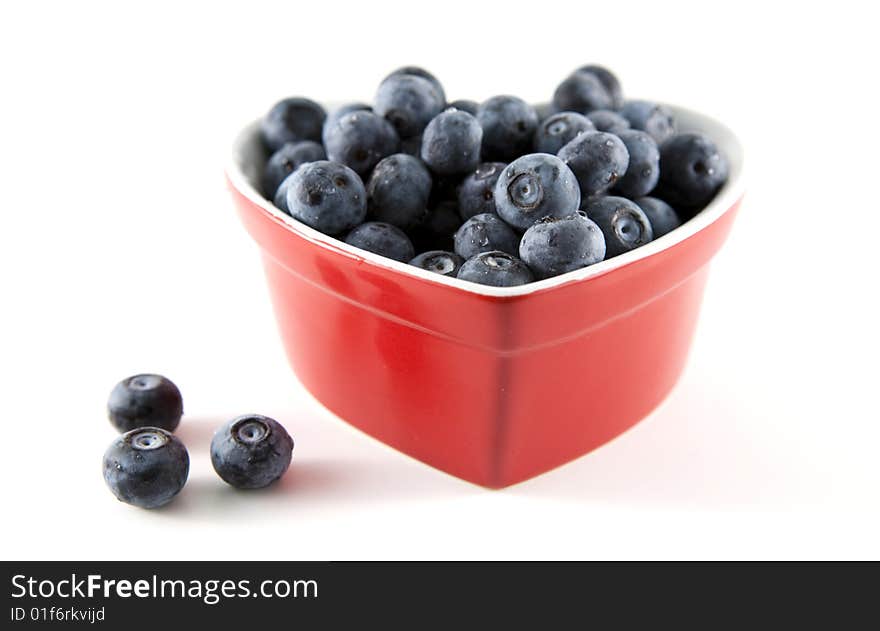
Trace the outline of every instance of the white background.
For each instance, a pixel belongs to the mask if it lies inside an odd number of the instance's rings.
[[[3,521],[0,558],[285,558],[880,558],[880,437],[878,387],[878,124],[875,21],[841,1],[826,9],[743,8],[745,3],[455,3],[440,3],[209,3],[4,3],[0,13],[0,47],[4,89],[0,101],[2,317],[0,332]],[[301,94],[328,101],[368,100],[384,74],[401,64],[423,64],[442,78],[450,99],[514,92],[532,101],[545,100],[568,71],[590,61],[615,68],[629,94],[680,103],[719,117],[742,135],[750,177],[746,202],[730,240],[715,261],[689,368],[669,400],[639,426],[589,456],[506,491],[486,491],[428,468],[356,432],[324,410],[299,386],[282,355],[255,248],[235,218],[221,173],[233,132],[283,96]],[[139,371],[160,371],[180,384],[188,413],[179,431],[193,458],[190,482],[175,503],[161,511],[143,511],[116,502],[101,481],[100,455],[115,435],[104,414],[105,399],[116,380]],[[211,433],[222,421],[251,410],[281,419],[297,440],[294,463],[283,483],[265,492],[237,493],[217,479],[206,456]]]

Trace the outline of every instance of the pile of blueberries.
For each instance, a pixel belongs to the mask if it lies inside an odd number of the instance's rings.
[[[189,456],[186,447],[173,433],[183,417],[182,395],[174,383],[159,374],[138,374],[119,382],[112,391],[108,403],[108,412],[111,423],[122,433],[106,450],[103,460],[103,475],[108,486],[118,500],[144,508],[158,508],[170,502],[184,488],[189,472]],[[212,439],[210,453],[214,469],[225,482],[238,489],[254,489],[266,487],[280,478],[290,465],[294,443],[287,431],[275,420],[261,415],[251,414],[234,418],[217,430]]]
[[[467,100],[447,101],[443,87],[432,74],[418,67],[401,67],[381,81],[373,105],[350,103],[327,115],[321,105],[302,97],[282,99],[261,121],[261,136],[269,156],[262,174],[263,192],[276,206],[299,221],[357,247],[437,273],[487,285],[513,286],[569,272],[632,250],[676,228],[706,206],[728,178],[728,163],[711,139],[700,133],[677,133],[675,118],[665,106],[648,101],[624,99],[618,78],[602,66],[590,65],[577,69],[557,87],[551,103],[534,107],[514,96],[494,96],[480,104]]]

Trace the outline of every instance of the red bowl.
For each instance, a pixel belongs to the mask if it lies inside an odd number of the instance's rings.
[[[730,181],[704,211],[681,227],[643,247],[584,269],[519,287],[495,288],[448,278],[369,253],[315,231],[278,210],[258,192],[259,173],[264,159],[255,122],[238,135],[227,177],[241,220],[260,248],[282,339],[290,362],[300,381],[319,401],[347,422],[398,450],[453,475],[487,487],[504,487],[540,474],[592,450],[634,425],[663,400],[682,372],[695,327],[711,259],[728,234],[742,196],[742,150],[731,131],[712,119],[680,108],[673,108],[683,130],[702,130],[714,139],[731,163]]]

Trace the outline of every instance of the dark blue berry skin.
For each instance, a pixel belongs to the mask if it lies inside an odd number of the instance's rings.
[[[422,221],[427,213],[427,206],[432,186],[432,178],[426,167],[415,157],[402,153],[392,155],[382,159],[374,168],[366,185],[369,215],[378,221],[392,224],[404,229],[410,229]]]
[[[421,134],[400,140],[400,152],[410,155],[417,158],[420,158],[421,151],[422,137]]]
[[[139,427],[119,436],[107,449],[103,458],[103,476],[108,487],[120,501],[143,508],[158,508],[170,502],[180,491],[187,481],[189,469],[189,456],[182,442],[170,433],[160,428],[150,427]]]
[[[392,124],[401,138],[407,138],[421,134],[430,121],[445,108],[445,97],[431,81],[420,76],[411,74],[392,74],[381,83],[375,96],[374,111]]]
[[[256,414],[237,417],[219,429],[212,439],[210,450],[212,463],[216,472],[226,482],[237,489],[257,489],[266,487],[281,478],[290,465],[294,443],[287,431],[276,420]]]
[[[431,73],[423,68],[416,66],[404,66],[394,71],[387,76],[386,79],[396,75],[414,75],[430,82],[445,102],[446,98],[444,89],[440,81]]]
[[[327,115],[322,130],[322,142],[326,143],[328,131],[333,128],[344,115],[356,111],[372,111],[371,105],[359,102],[354,102],[342,106]]]
[[[589,200],[584,207],[588,217],[598,225],[605,237],[606,253],[606,259],[627,252],[651,241],[654,237],[652,227],[648,218],[641,208],[633,202],[625,198],[613,196],[608,196]]]
[[[535,279],[528,267],[517,257],[501,251],[490,251],[481,253],[468,260],[461,266],[457,277],[460,279],[486,285],[502,287],[517,286],[531,282]]]
[[[628,120],[633,129],[645,131],[650,134],[659,145],[675,133],[676,126],[674,117],[669,109],[656,103],[642,100],[631,100],[624,103],[620,111],[621,115]]]
[[[523,100],[513,96],[502,95],[490,98],[481,104],[477,113],[477,118],[483,130],[483,142],[482,146],[483,160],[507,162],[531,151],[531,145],[538,122],[537,112]]]
[[[510,225],[524,231],[537,220],[546,216],[563,217],[576,211],[579,207],[581,196],[577,180],[574,173],[557,157],[549,154],[538,153],[524,156],[515,160],[504,169],[496,184],[494,198],[498,215]]]
[[[552,102],[557,111],[572,111],[583,114],[596,110],[613,109],[613,99],[597,77],[593,73],[575,72],[563,81],[555,90]]]
[[[610,110],[596,110],[588,114],[587,117],[592,123],[596,130],[616,134],[630,128],[630,122],[618,113]]]
[[[517,255],[519,246],[519,236],[514,230],[495,214],[487,213],[477,215],[469,219],[456,231],[454,239],[456,253],[466,260],[482,252],[495,251],[502,251],[510,254]]]
[[[486,213],[496,213],[494,197],[494,191],[496,183],[506,165],[498,162],[491,162],[478,165],[474,172],[463,179],[458,189],[458,208],[462,219],[466,220],[476,215]]]
[[[654,237],[656,239],[668,233],[681,225],[681,221],[676,212],[671,206],[662,200],[652,197],[641,197],[633,201],[642,209],[648,218],[651,224]]]
[[[622,131],[617,134],[626,147],[629,155],[629,162],[626,172],[618,181],[613,190],[614,194],[632,199],[646,195],[654,189],[658,181],[660,173],[659,163],[660,157],[658,146],[651,136],[646,132],[631,129]]]
[[[715,143],[703,134],[686,133],[673,136],[660,146],[660,181],[656,195],[680,211],[685,211],[689,214],[702,209],[708,204],[728,178],[729,166],[727,160],[719,151]]]
[[[274,205],[285,213],[290,215],[287,203],[287,196],[288,190],[292,182],[292,174],[291,174],[281,182],[276,191],[273,200]]]
[[[286,143],[307,140],[320,142],[322,129],[326,116],[324,109],[318,104],[306,98],[295,97],[285,99],[274,105],[261,122],[261,135],[265,145],[274,153]]]
[[[262,184],[264,193],[267,198],[273,198],[282,181],[300,166],[306,163],[326,159],[326,154],[322,145],[313,141],[300,141],[298,142],[285,144],[269,158],[263,171]]]
[[[473,116],[476,116],[480,104],[475,101],[466,99],[460,99],[452,102],[448,104],[447,109],[452,108],[467,112]]]
[[[599,195],[611,188],[626,172],[629,162],[629,155],[625,145],[616,135],[598,131],[582,133],[562,148],[557,155],[574,173],[580,186],[582,197],[587,198]]]
[[[183,405],[181,393],[175,384],[164,376],[152,374],[139,374],[127,378],[117,384],[110,393],[108,404],[108,415],[111,422],[118,431],[125,432],[141,427],[158,427],[172,433],[177,427],[183,414]]]
[[[393,127],[384,119],[374,113],[366,111],[355,111],[344,114],[328,132],[325,139],[325,147],[329,160],[346,165],[364,178],[381,159],[398,151],[399,139]]]
[[[435,250],[454,251],[454,245],[453,236],[462,223],[458,210],[457,203],[453,200],[443,200],[431,206],[427,216],[421,224],[409,232],[412,242],[418,251],[428,251]]]
[[[562,218],[548,217],[538,221],[525,232],[519,247],[519,256],[529,267],[537,278],[547,278],[585,267],[604,260],[606,247],[603,233],[593,221],[587,218],[586,213],[579,211]]]
[[[286,204],[288,213],[300,221],[326,234],[335,235],[345,232],[364,221],[366,216],[367,204],[366,192],[360,177],[350,168],[340,163],[328,161],[317,161],[303,165],[281,184],[286,188]]]
[[[442,112],[432,119],[423,132],[420,153],[423,162],[436,173],[442,175],[452,175],[466,173],[476,168],[479,163],[483,131],[475,117],[464,111],[452,109]]]
[[[442,275],[450,277],[456,277],[459,270],[464,261],[462,257],[452,252],[437,250],[422,253],[418,255],[409,262],[411,265]]]
[[[586,73],[594,75],[604,87],[610,96],[612,101],[612,109],[617,110],[624,104],[622,88],[620,82],[614,74],[606,68],[598,65],[587,65],[579,68],[576,72],[581,73]]]
[[[562,147],[584,131],[594,131],[595,127],[588,117],[574,112],[559,112],[544,119],[540,122],[535,134],[533,143],[535,152],[547,153],[555,155]]]
[[[366,222],[353,229],[345,238],[345,242],[358,248],[402,262],[408,262],[414,257],[415,251],[412,243],[407,235],[397,227],[387,223],[379,222]]]

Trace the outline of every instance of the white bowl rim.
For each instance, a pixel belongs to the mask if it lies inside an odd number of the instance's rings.
[[[280,210],[251,183],[242,168],[245,146],[259,130],[259,119],[246,126],[235,139],[231,158],[226,168],[226,174],[233,186],[247,199],[282,223],[296,235],[319,246],[347,256],[358,262],[366,261],[374,265],[425,281],[480,295],[503,298],[514,297],[545,291],[605,274],[673,247],[709,226],[734,207],[744,194],[744,162],[741,144],[729,128],[712,118],[679,106],[666,105],[673,111],[680,131],[700,131],[707,134],[716,144],[729,161],[730,169],[728,180],[709,205],[693,218],[681,226],[641,247],[584,268],[546,279],[511,287],[493,287],[445,276],[354,247],[341,240],[317,231]]]

